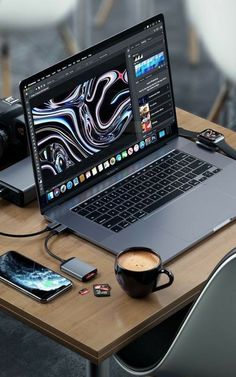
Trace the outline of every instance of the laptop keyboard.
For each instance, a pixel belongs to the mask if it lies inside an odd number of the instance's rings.
[[[222,170],[191,155],[178,150],[174,150],[163,157],[159,159],[102,192],[83,202],[72,209],[76,213],[89,219],[115,232],[119,232],[144,217],[148,215],[163,205],[203,182]]]

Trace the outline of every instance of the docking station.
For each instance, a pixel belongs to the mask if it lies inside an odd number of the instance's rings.
[[[28,157],[20,161],[1,171],[0,172],[0,196],[5,199],[17,205],[22,207],[26,205],[35,199],[36,199],[35,181],[32,166],[31,158]]]

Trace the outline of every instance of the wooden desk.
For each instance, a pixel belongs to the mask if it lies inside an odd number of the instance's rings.
[[[83,284],[73,279],[74,283],[74,288],[51,303],[44,305],[36,302],[4,284],[0,283],[0,307],[21,320],[71,349],[79,353],[93,363],[89,370],[96,376],[100,373],[96,365],[104,365],[103,361],[140,335],[163,320],[196,297],[209,274],[220,259],[236,245],[236,224],[231,224],[177,258],[168,265],[176,277],[174,284],[166,289],[141,300],[136,300],[129,297],[121,290],[116,281],[113,270],[114,256],[103,250],[73,235],[61,235],[51,242],[50,247],[64,258],[75,256],[98,267],[99,274],[95,281]],[[39,212],[36,202],[23,209],[17,207],[2,200],[0,204],[1,222],[0,230],[8,232],[29,233],[44,228],[46,223],[44,219]],[[57,261],[47,255],[44,250],[43,244],[44,236],[25,239],[15,239],[0,237],[0,254],[11,249],[20,251],[31,258],[59,272],[59,266]],[[179,125],[195,130],[201,130],[211,126],[209,122],[178,109]],[[106,282],[112,286],[111,297],[107,298],[98,298],[93,296],[92,287],[93,282]],[[236,147],[236,133],[223,128],[226,139],[232,146]],[[79,289],[84,286],[91,288],[90,294],[83,296],[78,294]],[[216,129],[222,132],[221,128],[215,125]]]

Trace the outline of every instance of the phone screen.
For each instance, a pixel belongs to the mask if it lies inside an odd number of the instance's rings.
[[[72,286],[72,282],[59,274],[45,267],[15,251],[9,251],[0,257],[0,279],[18,288],[24,292],[29,294],[40,301],[48,301],[58,294]]]

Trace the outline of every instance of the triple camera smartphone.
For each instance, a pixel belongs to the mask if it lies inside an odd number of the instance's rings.
[[[0,256],[0,280],[10,285],[31,297],[43,303],[47,303],[72,287],[72,282],[68,279],[61,275],[34,261],[15,251],[9,251]]]

